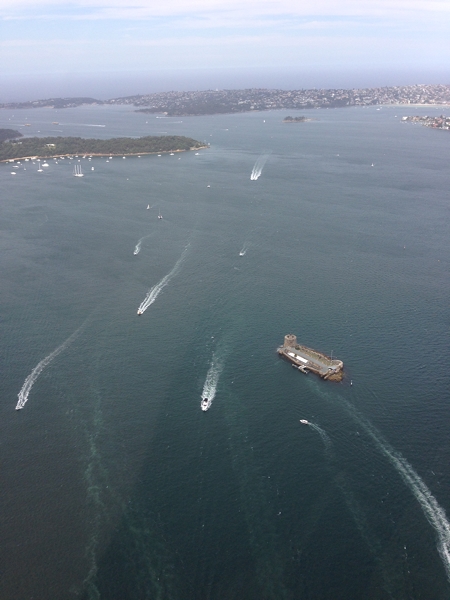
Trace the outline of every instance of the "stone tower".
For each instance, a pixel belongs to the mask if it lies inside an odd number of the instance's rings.
[[[297,344],[297,339],[295,335],[291,334],[287,334],[284,338],[284,347],[295,347]]]

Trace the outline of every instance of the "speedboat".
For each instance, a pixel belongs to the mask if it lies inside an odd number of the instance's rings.
[[[209,407],[208,397],[207,399],[206,397],[202,399],[201,404],[201,408],[203,411],[207,411]]]
[[[300,419],[300,423],[308,425],[309,423],[308,421],[304,419]]]
[[[137,310],[137,315],[142,315],[143,313],[144,312],[140,309]]]

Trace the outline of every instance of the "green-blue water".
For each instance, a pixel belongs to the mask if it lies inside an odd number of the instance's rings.
[[[400,122],[403,114],[439,114],[441,110],[399,107],[306,112],[313,122],[283,125],[284,112],[164,119],[134,113],[130,107],[84,107],[72,110],[1,111],[0,126],[16,128],[29,121],[25,134],[107,137],[166,133],[188,135],[212,145],[198,154],[80,159],[85,178],[72,177],[75,160],[52,161],[39,173],[38,164],[0,165],[1,387],[1,542],[0,595],[2,600],[71,598],[191,600],[242,599],[449,599],[450,531],[444,510],[450,516],[449,373],[449,134]],[[301,342],[344,360],[346,376],[341,385],[299,374],[274,352],[286,333],[295,333]],[[15,411],[18,394],[33,369],[81,327],[80,331],[36,376],[23,410]],[[214,400],[206,413],[199,406],[210,365]],[[135,312],[156,284],[155,300],[139,318]],[[252,168],[261,156],[268,157],[258,180],[250,181]],[[316,426],[300,425],[305,418]]]

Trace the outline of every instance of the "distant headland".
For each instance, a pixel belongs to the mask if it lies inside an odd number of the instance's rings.
[[[82,105],[129,105],[135,107],[138,112],[163,114],[167,116],[186,116],[207,115],[284,109],[291,110],[299,110],[317,108],[336,108],[356,106],[393,105],[437,105],[450,103],[450,85],[421,85],[397,86],[356,89],[305,89],[289,90],[257,88],[238,90],[215,90],[179,92],[175,91],[123,97],[106,100],[100,100],[88,97],[53,98],[41,100],[0,104],[0,108],[9,109],[27,109],[49,107],[59,109],[76,107]]]
[[[23,135],[22,133],[16,130],[8,129],[0,129],[0,143],[1,143],[5,141],[12,140],[22,137]]]
[[[135,155],[187,151],[208,147],[197,140],[182,136],[149,136],[138,138],[114,138],[106,140],[74,137],[34,137],[19,139],[12,139],[10,134],[0,145],[0,162],[22,158],[50,158],[71,155]],[[0,140],[3,131],[13,131],[11,130],[0,130]],[[17,132],[17,138],[22,134]]]
[[[436,117],[424,116],[411,116],[403,117],[401,121],[407,122],[418,123],[424,126],[430,127],[436,129],[446,130],[450,130],[450,117],[441,115]]]

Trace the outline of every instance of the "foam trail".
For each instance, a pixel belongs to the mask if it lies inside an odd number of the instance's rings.
[[[244,245],[239,253],[240,256],[244,256],[246,253],[249,247],[249,246],[248,242],[245,242]]]
[[[16,410],[21,410],[25,405],[28,399],[29,394],[35,382],[44,369],[61,353],[77,338],[86,323],[83,323],[76,331],[51,353],[37,364],[37,365],[26,379],[18,395],[18,401],[16,406]]]
[[[440,555],[449,581],[450,581],[450,525],[445,512],[424,482],[405,458],[389,444],[370,422],[358,412],[352,404],[339,396],[340,401],[354,420],[361,426],[372,439],[376,446],[392,465],[399,474],[418,502],[426,518],[437,534],[437,548]],[[322,392],[321,395],[329,400],[335,400],[329,395]]]
[[[329,449],[332,443],[331,440],[325,431],[317,425],[313,423],[309,422],[308,423],[309,427],[313,429],[318,432],[323,442],[326,449]]]
[[[160,293],[163,289],[178,272],[181,265],[186,255],[187,250],[189,246],[187,246],[171,271],[158,283],[149,290],[144,300],[140,305],[137,312],[140,316],[145,312],[150,305],[154,303]]]
[[[202,399],[207,399],[206,407],[202,410],[208,410],[210,407],[215,397],[218,383],[220,375],[222,371],[223,367],[222,361],[219,360],[215,353],[213,356],[210,367],[207,374],[202,393]]]
[[[255,163],[255,164],[251,173],[250,179],[254,181],[255,180],[257,180],[260,176],[265,165],[269,157],[269,154],[264,154],[259,157]]]
[[[380,450],[388,459],[400,475],[406,484],[411,490],[419,503],[427,519],[437,533],[438,541],[437,548],[442,560],[449,580],[450,580],[450,524],[447,518],[444,510],[438,503],[424,482],[411,466],[407,460],[376,432],[375,428],[364,418],[356,415],[356,411],[353,409],[352,413],[372,439]]]
[[[152,234],[148,234],[148,235],[141,237],[135,247],[133,254],[136,255],[140,252],[143,240],[147,239]]]

